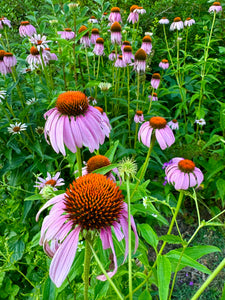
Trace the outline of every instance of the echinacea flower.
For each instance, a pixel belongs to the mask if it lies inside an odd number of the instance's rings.
[[[101,155],[95,155],[88,160],[85,167],[83,168],[82,169],[82,176],[91,173],[96,170],[101,168],[106,167],[111,165],[111,161],[105,156]],[[115,182],[116,182],[116,178],[115,177],[112,173],[113,171],[118,177],[121,185],[122,181],[117,168],[113,168],[112,170],[105,174],[106,177],[111,179]]]
[[[135,9],[134,12],[139,14],[143,14],[147,12],[145,11],[147,10],[143,9],[143,7],[139,7]]]
[[[98,87],[102,90],[100,91],[104,91],[103,92],[110,90],[108,89],[111,88],[112,84],[111,86],[111,83],[108,83],[103,82],[99,83]]]
[[[95,106],[93,107],[96,109],[100,112],[102,120],[101,118],[101,126],[104,131],[106,136],[108,137],[109,135],[110,129],[111,131],[111,126],[109,122],[109,120],[106,113],[104,111],[101,107]]]
[[[161,17],[163,18],[159,20],[159,24],[165,24],[163,25],[168,24],[169,24],[169,20],[165,17]]]
[[[34,26],[29,23],[31,22],[27,21],[23,21],[20,23],[19,32],[20,36],[22,37],[26,37],[26,36],[30,37],[34,34],[36,34],[36,30]]]
[[[159,68],[160,67],[164,70],[168,69],[169,67],[169,63],[167,59],[163,59],[159,64]]]
[[[69,150],[74,153],[77,151],[77,147],[81,149],[83,145],[88,148],[90,152],[99,149],[99,145],[104,143],[105,136],[109,136],[110,129],[109,120],[106,124],[106,119],[98,110],[91,106],[89,104],[87,96],[83,93],[79,91],[68,91],[59,95],[56,102],[56,106],[45,113],[44,116],[47,120],[45,126],[45,137],[47,142],[51,144],[55,152],[57,153],[61,152],[64,156],[66,155],[65,144]]]
[[[93,50],[94,54],[98,55],[96,56],[100,56],[104,55],[104,39],[102,38],[97,38],[96,41],[95,46]]]
[[[3,59],[4,62],[6,66],[10,68],[16,65],[17,61],[15,55],[14,57],[13,53],[7,52],[5,52]]]
[[[160,74],[158,73],[154,73],[152,76],[151,81],[151,85],[154,89],[158,89],[160,82]]]
[[[46,53],[47,57],[47,60],[50,61],[57,61],[58,59],[57,55],[56,54],[51,52],[50,48],[45,48],[42,52],[43,58],[44,58]]]
[[[139,16],[138,12],[134,11],[138,8],[138,5],[132,5],[130,8],[130,13],[127,19],[128,22],[133,24],[138,22],[139,18]]]
[[[3,29],[3,26],[6,25],[10,28],[11,28],[11,21],[9,20],[5,17],[1,17],[0,20],[0,29]]]
[[[112,50],[112,53],[109,54],[109,60],[113,61],[118,57],[118,53],[116,58],[116,55],[115,50]]]
[[[15,134],[19,134],[22,132],[20,131],[25,131],[27,127],[27,125],[26,124],[22,124],[20,121],[19,123],[17,122],[14,124],[10,124],[10,127],[8,127],[8,131],[10,134],[11,132],[13,136]]]
[[[80,39],[80,43],[82,44],[84,48],[90,47],[90,45],[89,32],[86,32]],[[78,33],[81,33],[87,30],[88,28],[84,25],[82,25],[79,30]]]
[[[48,40],[47,40],[45,35],[41,36],[40,34],[35,34],[29,39],[32,44],[36,45],[36,49],[37,48],[39,52],[41,48],[42,49],[48,48],[48,43],[52,41]]]
[[[212,6],[211,5],[208,11],[209,13],[214,12],[218,13],[218,12],[222,11],[222,7],[220,2],[214,2]]]
[[[59,179],[60,173],[61,172],[58,172],[52,177],[48,171],[47,173],[47,177],[45,179],[41,177],[37,177],[38,180],[34,186],[35,187],[37,187],[40,191],[41,194],[43,189],[43,188],[48,185],[50,185],[53,189],[53,191],[57,191],[58,190],[57,187],[60,186],[64,185],[64,179],[60,178]]]
[[[202,126],[206,125],[206,121],[202,118],[203,119],[195,120],[195,124],[196,123]]]
[[[92,231],[98,232],[101,240],[104,251],[109,248],[112,250],[114,267],[113,271],[108,272],[108,276],[111,277],[116,273],[118,268],[116,255],[113,240],[113,236],[120,242],[124,237],[126,244],[124,262],[128,254],[128,216],[127,205],[124,201],[124,197],[118,186],[110,179],[103,175],[90,173],[84,176],[80,177],[70,185],[69,189],[63,194],[56,196],[47,202],[39,211],[36,217],[37,222],[41,212],[48,207],[53,205],[48,215],[44,219],[42,224],[41,233],[39,244],[43,246],[45,253],[52,258],[49,273],[51,279],[57,287],[60,287],[68,275],[76,254],[80,233],[83,237],[83,231],[91,232]],[[134,220],[131,215],[131,225],[135,235],[135,252],[138,246],[138,237]],[[106,277],[100,274],[97,279],[105,281]],[[112,228],[115,230],[113,235]]]
[[[91,33],[91,37],[90,42],[93,44],[95,44],[98,37],[99,38],[100,37],[99,33],[99,29],[95,28],[93,28]]]
[[[4,61],[4,57],[6,53],[6,51],[4,50],[0,50],[0,73],[3,75],[7,75],[5,74],[10,73],[10,69],[9,71],[10,68],[5,65]]]
[[[123,50],[125,46],[131,46],[130,42],[128,41],[123,41],[121,48],[122,53],[123,55]]]
[[[108,18],[111,23],[118,22],[122,22],[122,20],[120,12],[120,8],[118,7],[113,7],[111,10],[111,12],[109,16],[109,18]]]
[[[152,46],[152,38],[150,36],[146,36],[142,39],[142,43],[141,48],[142,49],[148,54],[152,53],[151,52]]]
[[[110,29],[111,33],[111,40],[112,44],[121,44],[122,34],[121,36],[121,31],[122,29],[120,24],[117,21],[112,24]]]
[[[60,31],[56,32],[61,36],[62,39],[70,40],[74,38],[75,36],[76,38],[76,35],[72,30],[71,28],[65,28],[64,31]]]
[[[148,97],[150,101],[158,101],[158,98],[157,93],[154,92],[153,95],[149,95]]]
[[[34,97],[32,98],[27,100],[26,103],[28,106],[34,104],[36,102],[37,102],[35,98]]]
[[[139,73],[141,72],[145,72],[146,66],[146,62],[147,56],[146,52],[142,49],[140,48],[135,54],[134,70]]]
[[[191,26],[194,24],[195,24],[195,20],[190,18],[188,18],[184,21],[184,25],[185,27],[188,26],[190,27]]]
[[[98,23],[98,21],[95,16],[91,16],[91,17],[88,21],[88,23]]]
[[[169,122],[168,123],[168,127],[169,125],[171,129],[174,130],[178,130],[179,128],[179,124],[177,120],[175,119],[174,119]]]
[[[32,68],[36,68],[38,64],[39,65],[42,65],[42,61],[41,58],[40,53],[36,47],[34,46],[32,46],[30,50],[30,54],[28,55],[26,59],[30,66],[32,66]]]
[[[157,140],[159,144],[161,149],[163,150],[170,146],[175,142],[175,138],[173,132],[167,124],[167,122],[164,118],[160,117],[152,117],[151,119],[143,124],[142,125],[138,133],[138,137],[139,141],[141,140],[144,145],[148,147],[150,147],[152,133],[154,133]]]
[[[124,60],[123,61],[123,56],[121,55],[120,54],[115,62],[114,66],[120,68],[126,67],[126,64]]]
[[[137,110],[135,115],[134,118],[134,122],[136,123],[140,123],[144,122],[144,120],[143,111],[139,110]]]
[[[202,182],[204,178],[204,177],[200,169],[196,167],[194,162],[188,159],[181,158],[177,157],[172,159],[172,163],[170,163],[170,165],[166,167],[165,172],[168,183],[170,183],[174,186],[176,190],[186,190],[190,187],[198,187]]]
[[[176,30],[176,29],[178,30],[183,29],[183,24],[184,26],[183,22],[180,17],[176,17],[175,19],[174,17],[174,22],[171,24],[170,29],[172,31]]]
[[[123,59],[126,64],[131,64],[135,57],[134,56],[132,53],[132,47],[130,46],[125,46],[123,49]]]

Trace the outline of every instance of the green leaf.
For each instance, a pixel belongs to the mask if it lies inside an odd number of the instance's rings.
[[[92,81],[90,81],[85,85],[85,89],[89,87],[98,86],[100,82],[101,81],[90,80]]]
[[[155,250],[157,247],[158,241],[158,237],[157,235],[151,227],[150,225],[146,224],[139,224],[138,227],[140,231],[142,236],[148,244],[150,244]]]
[[[7,272],[2,272],[1,270],[0,275],[0,288],[1,288],[3,280],[4,280],[5,274]]]
[[[211,271],[206,267],[196,261],[187,255],[185,254],[183,254],[183,255],[180,262],[179,270],[183,269],[184,267],[189,266],[198,270],[202,272],[207,274],[211,274]],[[172,269],[172,272],[175,272],[178,262],[179,262],[181,253],[179,251],[173,250],[166,254],[166,257],[170,260]]]
[[[138,300],[152,300],[152,296],[151,295],[147,289],[145,289],[138,298]]]
[[[196,260],[200,258],[205,255],[215,252],[221,252],[221,250],[217,247],[216,246],[204,245],[203,246],[199,245],[200,246],[195,246],[185,249],[185,250],[184,254],[188,255],[190,257],[195,260]],[[178,248],[180,249],[176,249],[176,251],[182,252],[183,248]]]
[[[11,262],[13,263],[21,259],[23,255],[25,247],[25,243],[20,239],[19,239],[15,241],[15,237],[13,237],[13,238],[9,240],[9,247],[10,251],[13,251],[13,253],[10,259]]]
[[[217,180],[216,183],[217,188],[221,198],[222,206],[223,208],[225,204],[225,180],[224,180],[221,178]]]
[[[105,154],[106,158],[107,156],[111,162],[113,161],[116,150],[119,144],[119,140],[115,141],[114,143],[110,148]]]
[[[36,195],[32,195],[30,196],[25,198],[24,201],[28,201],[41,200],[43,199],[41,195],[39,194],[34,194]]]
[[[202,150],[203,150],[213,144],[221,141],[221,136],[217,135],[213,135],[209,140],[204,146]]]
[[[91,172],[94,173],[102,174],[104,175],[109,172],[113,169],[117,167],[119,165],[115,164],[111,164],[111,165],[97,169]]]
[[[183,244],[183,243],[182,239],[178,236],[172,235],[162,235],[164,236],[160,236],[159,239],[160,240],[164,241],[170,244]]]
[[[160,255],[158,258],[157,276],[158,280],[158,284],[159,294],[160,300],[167,300],[169,289],[169,285],[171,277],[171,265],[169,259],[164,255]]]
[[[55,284],[51,281],[50,277],[48,277],[45,283],[44,288],[43,295],[43,299],[48,300],[52,300],[56,299],[56,288]]]

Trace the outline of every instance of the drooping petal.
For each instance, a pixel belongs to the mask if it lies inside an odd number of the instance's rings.
[[[63,137],[64,133],[63,130],[64,132],[64,119],[68,117],[62,116],[58,119],[58,121],[56,125],[56,131],[55,129],[56,135],[56,142],[59,150],[65,157],[66,153],[65,150]]]
[[[124,235],[121,231],[121,227],[119,223],[118,222],[114,222],[113,225],[114,231],[118,241],[120,242],[124,237]]]
[[[164,138],[163,133],[163,129],[156,129],[155,131],[155,135],[157,140],[159,144],[161,149],[163,150],[167,148],[167,145]]]
[[[59,195],[58,195],[54,197],[45,203],[43,207],[39,210],[36,216],[36,221],[38,221],[40,214],[40,213],[48,207],[56,203],[64,200],[65,194],[61,194]]]
[[[67,276],[72,265],[76,252],[79,239],[79,234],[81,229],[79,225],[69,234],[60,246],[56,252],[52,260],[50,267],[49,275],[51,279],[55,284],[58,287],[60,287]]]
[[[78,148],[82,148],[83,143],[82,142],[82,137],[78,124],[77,126],[77,122],[74,120],[74,116],[71,116],[70,118],[71,126],[71,130],[73,134],[73,136],[75,143]]]
[[[102,243],[103,249],[105,250],[111,247],[110,246],[108,235],[107,230],[106,231],[103,227],[100,231],[100,236]]]
[[[71,152],[76,153],[76,146],[73,135],[71,128],[71,126],[70,121],[68,116],[66,116],[64,120],[64,142],[67,147]]]

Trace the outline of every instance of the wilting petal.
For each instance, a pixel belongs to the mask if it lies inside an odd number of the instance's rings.
[[[60,287],[67,276],[72,265],[76,252],[79,239],[80,227],[81,226],[78,226],[69,234],[60,246],[56,252],[52,260],[49,273],[51,279],[55,284],[58,287]]]

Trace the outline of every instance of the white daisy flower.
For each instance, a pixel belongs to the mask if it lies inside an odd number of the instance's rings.
[[[19,123],[17,122],[14,124],[10,124],[10,126],[8,128],[8,132],[14,134],[12,135],[16,134],[20,134],[22,132],[20,131],[25,131],[27,127],[27,125],[26,124],[22,124],[20,121]]]

